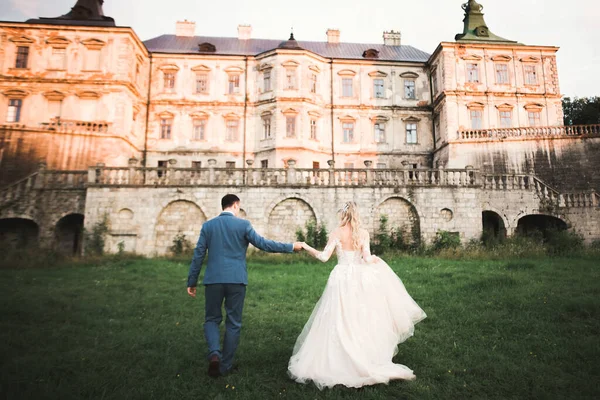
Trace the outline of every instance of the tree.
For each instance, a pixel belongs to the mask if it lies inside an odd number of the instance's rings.
[[[564,97],[562,100],[564,115],[564,125],[577,125],[596,124],[600,124],[600,97],[595,97],[585,97],[581,98],[575,97],[573,100],[569,97]]]

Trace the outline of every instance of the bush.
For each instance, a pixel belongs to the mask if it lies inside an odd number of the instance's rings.
[[[92,228],[91,232],[87,232],[84,228],[85,250],[86,255],[99,256],[103,255],[105,246],[106,239],[106,235],[109,230],[109,224],[108,215],[105,213],[101,220],[96,223]]]
[[[192,246],[183,233],[179,232],[173,239],[173,245],[169,249],[171,253],[175,256],[180,256],[186,254],[191,254],[192,250]]]
[[[562,256],[576,254],[582,251],[584,247],[583,242],[583,238],[575,232],[563,230],[550,230],[546,232],[546,244],[548,253],[552,255]]]
[[[434,240],[432,244],[431,249],[433,252],[437,252],[441,250],[448,249],[455,249],[461,246],[460,236],[459,236],[458,232],[438,231]]]
[[[305,242],[312,247],[317,249],[321,249],[325,247],[327,243],[328,237],[328,233],[326,228],[324,224],[317,225],[315,220],[310,220],[305,224],[306,234],[302,228],[303,227],[298,227],[296,231],[296,237],[297,241]]]

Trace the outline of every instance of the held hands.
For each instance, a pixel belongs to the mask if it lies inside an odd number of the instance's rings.
[[[306,243],[302,242],[294,242],[293,245],[293,249],[295,252],[299,252],[300,250],[305,249]]]

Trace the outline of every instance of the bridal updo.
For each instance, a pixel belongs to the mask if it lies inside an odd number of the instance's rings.
[[[349,225],[351,229],[353,245],[355,249],[360,249],[360,219],[357,205],[354,201],[346,202],[340,211],[340,226],[344,226]]]

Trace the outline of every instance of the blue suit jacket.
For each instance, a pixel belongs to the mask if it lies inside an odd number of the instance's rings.
[[[204,223],[195,249],[188,276],[187,287],[196,287],[198,279],[205,256],[208,250],[208,260],[203,282],[204,285],[221,283],[248,284],[246,258],[246,253],[249,243],[264,251],[275,253],[293,253],[293,244],[276,242],[261,237],[253,228],[249,221],[238,218],[227,212],[223,212],[218,216]]]

